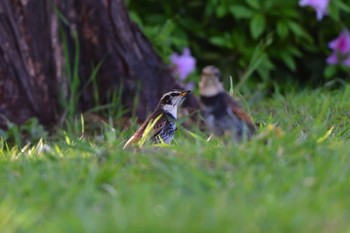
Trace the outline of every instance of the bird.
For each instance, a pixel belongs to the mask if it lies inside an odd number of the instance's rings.
[[[182,90],[171,90],[163,95],[160,100],[156,108],[152,113],[124,145],[123,149],[127,148],[128,146],[137,142],[143,137],[145,136],[144,133],[147,128],[150,124],[155,123],[150,133],[152,134],[151,141],[155,143],[159,143],[163,142],[169,144],[172,140],[174,136],[176,130],[177,110],[179,105],[183,102],[185,98],[191,91],[189,90],[184,91]],[[157,120],[157,122],[153,122]]]
[[[216,67],[211,65],[205,67],[202,69],[201,78],[199,84],[199,90],[202,112],[204,116],[204,120],[210,132],[215,135],[221,137],[221,136],[230,135],[238,142],[244,139],[250,139],[256,130],[256,127],[251,117],[245,112],[236,99],[235,99],[225,91],[222,83],[220,80],[220,70]]]

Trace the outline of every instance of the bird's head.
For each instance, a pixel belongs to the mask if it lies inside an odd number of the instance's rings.
[[[199,82],[200,95],[203,96],[209,97],[214,96],[224,91],[223,85],[222,84],[220,80],[220,74],[221,76],[219,69],[214,66],[205,66],[202,71],[200,83]]]
[[[171,90],[173,91],[168,92],[162,96],[158,105],[165,113],[169,113],[170,114],[175,118],[177,117],[177,110],[178,106],[182,103],[185,98],[191,91],[187,90],[188,91],[175,90]]]

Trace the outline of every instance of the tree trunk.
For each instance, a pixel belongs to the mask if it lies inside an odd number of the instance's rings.
[[[20,1],[4,0],[0,2],[0,113],[2,116],[0,120],[0,126],[4,128],[5,122],[4,116],[11,121],[19,124],[23,123],[29,118],[35,116],[45,125],[49,125],[53,123],[55,118],[55,111],[58,107],[57,102],[57,90],[55,86],[58,80],[59,67],[56,63],[57,61],[52,52],[57,42],[58,38],[53,35],[53,29],[55,22],[57,27],[57,20],[52,11],[51,1]]]
[[[136,114],[140,119],[144,119],[149,111],[155,107],[161,95],[170,89],[179,86],[171,75],[169,70],[153,49],[151,44],[139,29],[130,19],[123,0],[55,0],[0,0],[0,115],[5,116],[0,118],[0,127],[5,127],[5,118],[20,125],[32,117],[37,117],[41,123],[47,126],[55,125],[65,111],[60,104],[59,99],[68,99],[75,95],[77,112],[85,111],[99,104],[107,104],[111,99],[112,93],[122,89],[121,102],[130,115],[135,103],[134,98],[139,97]],[[71,85],[73,77],[78,78],[78,90],[72,91]],[[191,97],[188,106],[197,107],[197,100]],[[91,74],[97,70],[96,79],[91,79]]]

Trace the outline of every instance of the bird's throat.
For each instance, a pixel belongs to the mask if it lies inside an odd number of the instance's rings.
[[[177,117],[177,107],[170,105],[164,105],[163,107],[163,111],[168,114],[171,115],[175,120]]]
[[[223,87],[221,83],[217,83],[215,84],[205,85],[201,85],[200,88],[200,94],[201,96],[212,97],[217,95],[222,92],[224,91]]]

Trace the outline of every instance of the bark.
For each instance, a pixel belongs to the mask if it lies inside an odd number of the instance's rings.
[[[154,108],[162,94],[172,88],[179,87],[175,82],[168,68],[156,53],[149,41],[137,26],[130,19],[123,0],[55,0],[1,0],[0,5],[0,114],[13,122],[21,124],[31,117],[37,117],[43,125],[50,126],[55,125],[64,111],[59,104],[59,97],[69,98],[70,93],[68,77],[75,71],[71,69],[69,74],[63,70],[67,63],[74,67],[74,57],[78,56],[79,94],[77,104],[77,111],[84,111],[96,105],[94,90],[98,90],[98,104],[108,104],[114,91],[122,90],[121,104],[128,110],[133,110],[134,98],[139,98],[136,114],[140,119],[144,119],[149,112]],[[198,106],[196,99],[190,97],[187,106],[194,107]],[[93,71],[100,64],[95,80],[90,78]],[[64,45],[68,48],[69,56],[63,56]],[[4,127],[4,120],[0,118],[0,127]]]
[[[24,123],[29,117],[36,116],[44,125],[49,125],[54,122],[55,110],[57,107],[57,90],[55,86],[58,78],[56,70],[55,57],[50,53],[53,49],[53,36],[51,33],[51,25],[55,20],[52,13],[52,6],[50,1],[6,1],[0,1],[0,111],[1,117],[0,122],[0,126],[4,127],[4,117],[11,121],[19,124]]]

